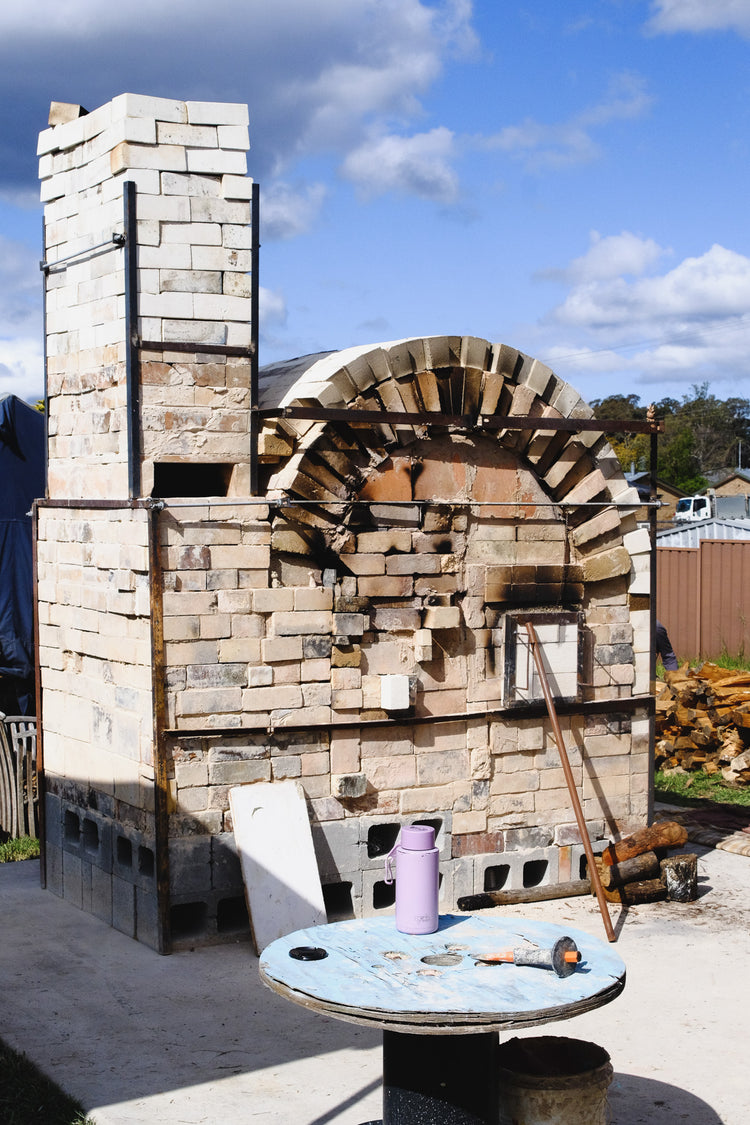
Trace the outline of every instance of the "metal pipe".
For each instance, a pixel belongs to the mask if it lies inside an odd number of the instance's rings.
[[[140,359],[138,341],[138,281],[136,187],[134,181],[126,181],[123,186],[124,227],[125,235],[125,297],[127,428],[128,456],[128,475],[129,497],[136,498],[141,490]]]
[[[47,273],[71,261],[93,254],[97,251],[103,249],[111,249],[121,247],[125,241],[125,235],[121,233],[116,232],[111,235],[109,239],[82,250],[76,252],[52,262],[46,262],[46,248],[43,249],[44,257],[39,265],[42,272]]]
[[[468,712],[439,715],[416,715],[374,720],[325,723],[311,729],[310,723],[284,724],[283,731],[309,731],[315,729],[330,731],[356,730],[391,727],[395,725],[418,725],[464,722],[479,719],[491,720],[497,717],[505,719],[521,719],[538,718],[547,713],[544,703],[538,704],[515,705],[508,708],[490,708],[482,712]],[[264,727],[169,728],[164,731],[165,735],[171,738],[219,737],[224,738],[245,737],[249,734],[269,733],[278,728]],[[598,714],[611,715],[613,710],[613,700],[589,700],[559,705],[558,712],[564,715]],[[631,697],[617,701],[617,712],[626,714],[644,710],[652,715],[654,702],[652,694]]]
[[[530,621],[525,621],[525,626],[554,734],[579,831],[589,867],[591,882],[596,894],[608,940],[615,943],[616,937],[612,925],[598,870],[595,860],[582,810],[550,688],[534,626]]]

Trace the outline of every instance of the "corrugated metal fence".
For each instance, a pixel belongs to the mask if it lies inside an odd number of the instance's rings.
[[[724,651],[732,655],[740,653],[750,654],[750,541],[705,539],[696,548],[657,548],[657,616],[666,627],[678,660],[717,657]]]

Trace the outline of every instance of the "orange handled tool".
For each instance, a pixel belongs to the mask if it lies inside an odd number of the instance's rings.
[[[476,956],[474,961],[482,963],[507,963],[551,969],[560,977],[566,977],[574,971],[582,956],[575,943],[570,937],[565,936],[560,938],[551,949],[543,950],[533,946],[520,947],[485,956]]]

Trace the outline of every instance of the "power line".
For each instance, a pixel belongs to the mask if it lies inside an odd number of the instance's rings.
[[[750,316],[746,313],[736,323],[729,325],[718,325],[703,329],[700,333],[696,332],[673,337],[663,337],[612,347],[594,348],[548,359],[541,358],[552,366],[574,359],[583,358],[593,355],[609,353],[614,354],[640,348],[655,347],[688,342],[692,340],[697,340],[706,335],[728,333],[743,329],[750,328]]]

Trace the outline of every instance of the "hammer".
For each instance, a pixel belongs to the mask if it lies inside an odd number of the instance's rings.
[[[552,969],[559,977],[566,977],[573,973],[577,964],[581,961],[581,954],[572,938],[565,936],[558,939],[551,949],[541,949],[537,947],[529,946],[503,951],[493,955],[475,957],[475,962],[488,964],[501,963],[511,963],[548,969]]]

